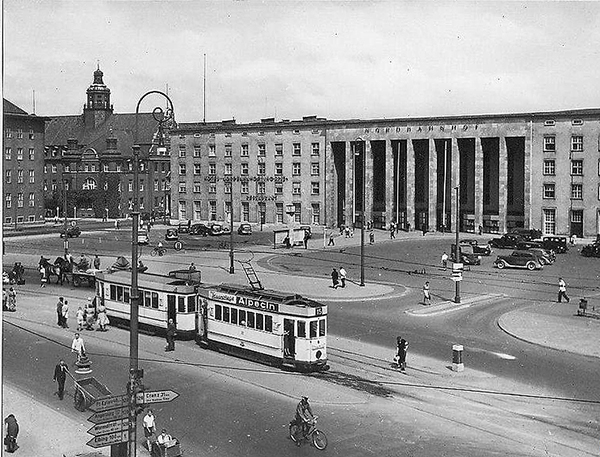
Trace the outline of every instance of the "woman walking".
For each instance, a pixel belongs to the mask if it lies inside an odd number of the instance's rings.
[[[426,305],[431,305],[431,300],[429,283],[427,280],[423,286],[423,304]]]

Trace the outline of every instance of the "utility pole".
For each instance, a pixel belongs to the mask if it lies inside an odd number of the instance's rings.
[[[455,251],[455,263],[461,263],[459,241],[460,210],[460,205],[459,196],[460,198],[459,190],[459,186],[455,186],[456,194],[456,228]],[[455,283],[455,297],[454,302],[458,304],[461,302],[460,291],[460,281],[461,277],[457,277]]]

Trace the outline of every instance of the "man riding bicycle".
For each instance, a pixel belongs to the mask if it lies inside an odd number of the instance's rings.
[[[301,427],[302,432],[302,436],[306,435],[309,429],[309,424],[313,422],[314,416],[312,410],[308,401],[308,397],[302,396],[301,400],[297,406],[296,411],[295,422],[298,427]],[[297,442],[299,443],[299,439]]]

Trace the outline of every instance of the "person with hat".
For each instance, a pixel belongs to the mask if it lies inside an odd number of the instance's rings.
[[[150,408],[147,413],[143,419],[143,427],[148,449],[150,452],[152,449],[151,444],[151,440],[154,436],[156,432],[155,417],[152,410]]]
[[[295,418],[294,422],[297,427],[302,431],[302,437],[307,433],[309,428],[309,424],[313,421],[314,415],[310,406],[309,402],[309,398],[306,396],[302,396],[300,401],[297,406]],[[300,446],[300,439],[295,439],[297,445]]]

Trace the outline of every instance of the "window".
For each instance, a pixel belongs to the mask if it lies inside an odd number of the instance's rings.
[[[18,205],[17,203],[18,208],[23,208],[24,200],[24,195],[21,191],[17,196],[18,202],[17,201]]]
[[[241,184],[241,193],[244,194],[248,194],[249,192],[249,186],[247,181],[242,181]]]
[[[11,184],[12,180],[12,171],[10,170],[5,170],[5,183],[7,184]]]
[[[17,137],[18,139],[22,139],[23,137],[23,130],[20,128],[18,128],[17,131]]]
[[[231,157],[232,155],[232,145],[230,144],[225,144],[225,157]]]
[[[179,219],[187,219],[187,211],[186,202],[184,201],[179,201],[178,204],[178,209]]]
[[[48,191],[48,183],[46,179],[44,179],[43,182],[43,189],[45,192]]]
[[[231,308],[231,324],[233,324],[237,325],[238,323],[238,312],[237,308]]]
[[[283,223],[283,203],[276,203],[276,223]]]
[[[579,200],[583,199],[582,190],[582,184],[571,184],[571,199],[574,199]]]
[[[12,156],[12,151],[11,147],[6,147],[5,150],[5,160],[11,160]]]
[[[35,149],[33,148],[29,148],[29,160],[31,161],[35,160]]]
[[[246,316],[247,314],[247,319],[246,323],[247,327],[251,328],[255,328],[255,313],[250,311],[247,311]]]
[[[54,178],[52,181],[51,188],[52,191],[56,191],[57,189],[57,182]],[[65,183],[66,185],[66,182]]]
[[[583,160],[572,160],[571,163],[571,174],[573,175],[582,176],[583,174]]]
[[[34,131],[35,130],[31,129],[29,131],[29,139],[32,140],[35,138]]]
[[[295,195],[300,195],[301,193],[301,183],[299,182],[293,182],[292,185],[292,194]]]
[[[262,144],[258,144],[258,155],[259,157],[263,157],[266,156],[266,145],[261,143]]]
[[[180,182],[179,185],[179,193],[186,193],[186,183],[184,182]]]
[[[214,194],[216,194],[217,190],[217,186],[215,182],[211,182],[210,184],[209,182],[209,193]]]
[[[193,188],[193,192],[196,193],[200,193],[201,191],[201,185],[197,183],[194,183]]]
[[[275,194],[278,195],[282,195],[283,193],[283,184],[279,183],[276,183],[275,186]]]
[[[245,326],[246,324],[246,311],[244,310],[239,310],[238,317],[239,325]]]
[[[17,148],[17,160],[22,161],[23,159],[23,148]]]
[[[310,331],[310,338],[312,339],[317,337],[318,323],[318,321],[314,320],[315,321],[310,321],[309,325]]]
[[[116,172],[119,173],[121,172],[122,168],[121,164],[117,164],[116,167]]]
[[[35,170],[29,170],[29,183],[31,184],[35,183]]]
[[[257,173],[259,175],[265,175],[266,173],[266,164],[263,162],[259,163],[258,162],[258,166]]]
[[[230,320],[230,308],[226,306],[223,306],[223,321],[228,323]]]
[[[320,205],[317,203],[313,203],[312,206],[312,223],[315,224],[319,225],[320,223]]]
[[[294,213],[294,222],[299,223],[301,222],[301,204],[299,203],[294,203],[295,210]]]
[[[17,183],[22,184],[23,182],[23,170],[19,169],[17,172]]]
[[[5,206],[8,210],[9,209],[12,207],[12,197],[11,193],[6,193],[5,196]]]
[[[95,180],[93,178],[89,177],[84,181],[84,183],[82,187],[83,190],[94,190],[97,188],[97,184]]]
[[[33,193],[29,193],[29,207],[35,207],[35,194]]]
[[[8,138],[12,138],[12,132],[10,128],[6,128],[5,131],[5,137]]]
[[[183,164],[179,164],[179,174],[182,175],[186,175],[186,165],[184,162]]]
[[[210,201],[209,204],[210,220],[214,221],[215,220],[217,219],[217,202],[215,201]]]
[[[548,235],[556,234],[556,222],[555,209],[543,209],[544,229],[544,233]]]
[[[293,151],[292,155],[295,156],[300,156],[301,154],[301,143],[293,143]]]
[[[200,175],[201,173],[201,165],[198,163],[194,163],[194,175]]]
[[[230,163],[225,163],[225,167],[224,172],[225,175],[231,175],[232,173],[232,164]]]
[[[312,145],[311,154],[314,156],[319,156],[320,154],[320,143],[312,143]]]
[[[556,136],[545,136],[544,139],[544,148],[543,150],[547,152],[553,152],[556,150],[555,137]]]
[[[224,193],[227,194],[231,194],[232,184],[231,182],[225,182],[224,185]]]
[[[159,191],[160,187],[159,189],[159,181],[160,180],[156,179],[154,181],[154,191]]]
[[[133,182],[134,181],[130,180],[128,182],[128,192],[133,192]]]
[[[326,332],[326,323],[325,319],[320,319],[319,322],[319,336],[325,336]]]
[[[209,157],[216,157],[216,148],[214,144],[210,144],[209,147]]]
[[[293,163],[292,166],[292,175],[295,176],[300,176],[301,172],[301,164],[299,163]]]
[[[194,146],[193,157],[197,158],[201,157],[201,147],[198,145],[196,145]]]
[[[311,182],[311,195],[319,195],[320,187],[320,183],[318,182]]]
[[[555,197],[555,184],[553,183],[545,183],[543,187],[543,198],[548,199],[554,199]]]
[[[319,176],[320,172],[320,165],[317,161],[316,163],[311,163],[311,175],[314,176]]]
[[[305,338],[306,336],[306,322],[302,321],[297,321],[297,337],[301,338]]]
[[[265,315],[264,318],[264,330],[268,332],[272,332],[273,331],[272,316],[268,315]]]
[[[145,190],[144,189],[144,180],[142,180],[144,179],[140,180],[139,189],[141,191]]]
[[[217,304],[215,304],[215,320],[219,321],[222,320],[222,306]]]
[[[265,194],[266,192],[266,183],[264,182],[259,181],[258,183],[257,181],[257,194]]]
[[[216,164],[214,163],[209,163],[209,175],[216,175]]]
[[[275,144],[275,156],[283,156],[283,145],[282,143],[279,143]]]
[[[249,212],[250,214],[249,207],[249,202],[242,202],[242,221],[247,222],[249,221]]]
[[[109,166],[108,164],[104,164],[103,167],[103,171],[106,172],[104,173],[109,172]]]
[[[275,163],[275,175],[283,175],[283,164],[281,163]]]
[[[582,136],[575,135],[571,137],[571,151],[576,151],[578,152],[583,151],[583,136]]]
[[[248,144],[242,144],[241,147],[241,154],[239,154],[243,157],[248,157],[249,155],[249,148]]]
[[[186,156],[186,145],[184,144],[180,144],[179,147],[179,157],[181,158],[185,158]]]
[[[543,174],[546,175],[555,175],[555,160],[551,159],[547,159],[549,160],[544,160],[543,167]]]
[[[194,214],[194,219],[198,220],[201,219],[201,202],[199,201],[195,201],[193,202]]]

